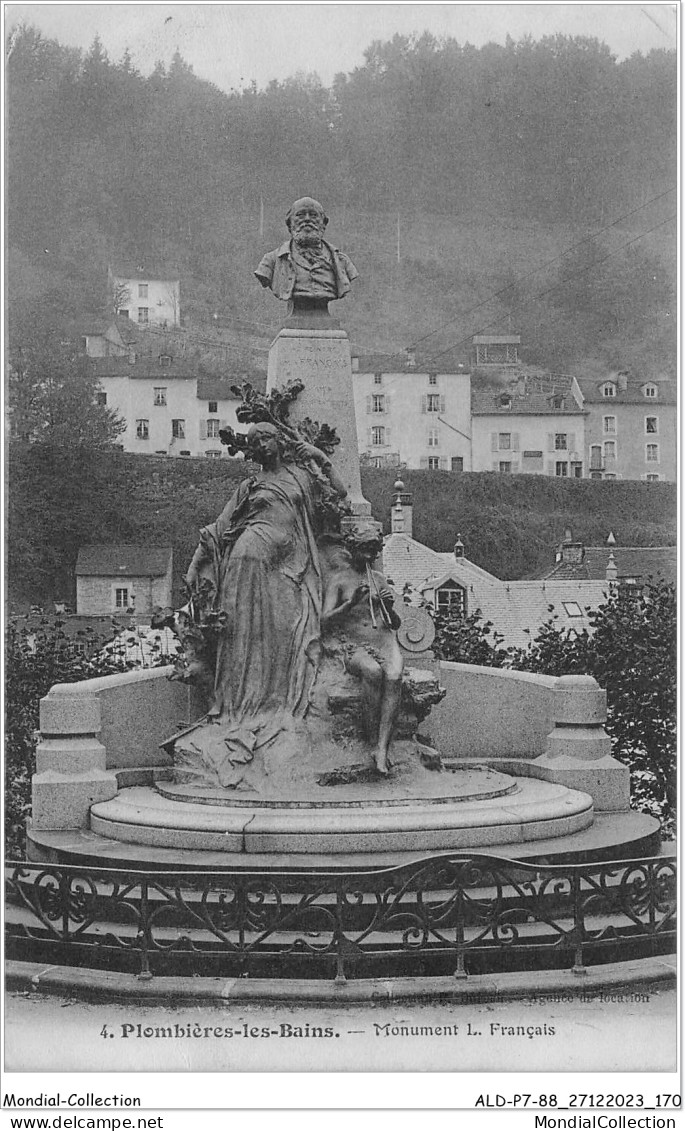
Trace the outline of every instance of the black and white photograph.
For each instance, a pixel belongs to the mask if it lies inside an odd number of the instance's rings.
[[[669,3],[109,3],[4,3],[4,634],[5,993],[2,1104],[17,1126],[131,1128],[221,1127],[235,1108],[365,1107],[466,1109],[486,1128],[675,1127],[680,1103],[677,1012],[678,169],[680,5]]]

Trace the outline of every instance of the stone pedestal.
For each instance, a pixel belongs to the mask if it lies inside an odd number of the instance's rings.
[[[335,428],[341,442],[330,457],[346,486],[354,515],[371,515],[370,504],[364,499],[361,489],[358,446],[352,380],[351,354],[347,334],[328,318],[316,319],[297,318],[299,325],[283,327],[270,348],[268,363],[267,391],[297,378],[306,386],[290,408],[290,418],[294,423],[307,417]]]
[[[603,726],[606,719],[606,693],[591,676],[562,676],[557,680],[554,701],[555,728],[548,737],[544,754],[534,762],[536,771],[545,771],[541,776],[576,790],[581,790],[592,796],[596,811],[628,811],[630,804],[630,769],[611,756],[611,741]]]
[[[40,703],[41,740],[36,751],[37,772],[32,778],[32,829],[37,830],[64,830],[88,827],[91,804],[115,798],[118,789],[116,775],[106,769],[106,751],[98,738],[101,728],[101,704],[96,694],[76,694],[74,685],[56,685]]]

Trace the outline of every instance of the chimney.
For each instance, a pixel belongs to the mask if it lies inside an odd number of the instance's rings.
[[[570,529],[566,529],[564,539],[560,548],[560,552],[557,556],[557,561],[561,561],[564,564],[580,564],[584,560],[585,550],[583,543],[572,539],[572,533]]]
[[[402,533],[412,537],[413,526],[412,517],[413,513],[412,494],[405,491],[405,486],[402,480],[398,479],[394,485],[394,502],[391,508],[391,533]]]
[[[454,546],[454,555],[457,560],[465,556],[465,551],[464,544],[461,537],[460,533],[457,534],[457,539]]]
[[[617,568],[614,557],[613,550],[610,550],[606,571],[606,581],[609,583],[615,583],[617,579]]]

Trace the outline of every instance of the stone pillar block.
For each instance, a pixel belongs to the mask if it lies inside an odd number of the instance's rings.
[[[298,378],[306,386],[290,407],[290,420],[294,423],[307,417],[335,428],[340,440],[331,458],[346,487],[354,515],[369,515],[371,509],[361,490],[358,443],[354,402],[350,346],[346,332],[340,329],[286,328],[282,329],[270,348],[268,363],[267,392]]]
[[[544,778],[592,795],[595,811],[624,811],[629,809],[630,795],[630,773],[628,767],[611,757],[611,741],[603,726],[606,716],[606,694],[589,675],[559,677],[554,692],[554,716],[556,724],[554,730],[548,735],[544,752],[535,762],[536,771]]]
[[[32,782],[32,826],[34,830],[74,829],[88,827],[90,806],[96,802],[113,799],[117,792],[116,774],[106,770],[106,750],[97,738],[101,728],[101,707],[98,695],[80,690],[77,685],[56,685],[40,703],[41,738],[36,751],[36,770]]]
[[[116,775],[112,771],[96,770],[80,773],[59,773],[50,771],[34,774],[32,782],[32,831],[77,829],[90,827],[90,807],[95,803],[110,800],[117,795]]]

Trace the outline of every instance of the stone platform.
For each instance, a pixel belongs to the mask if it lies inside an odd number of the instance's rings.
[[[591,797],[555,784],[529,779],[508,779],[513,788],[504,792],[503,781],[492,782],[493,772],[482,769],[483,784],[499,785],[499,794],[467,798],[455,787],[451,795],[404,799],[340,800],[294,805],[241,800],[240,804],[206,804],[207,800],[177,801],[148,786],[123,789],[115,799],[92,806],[91,831],[107,839],[143,846],[238,855],[327,854],[458,851],[569,835],[588,828],[594,819]],[[507,779],[495,772],[495,779]]]

